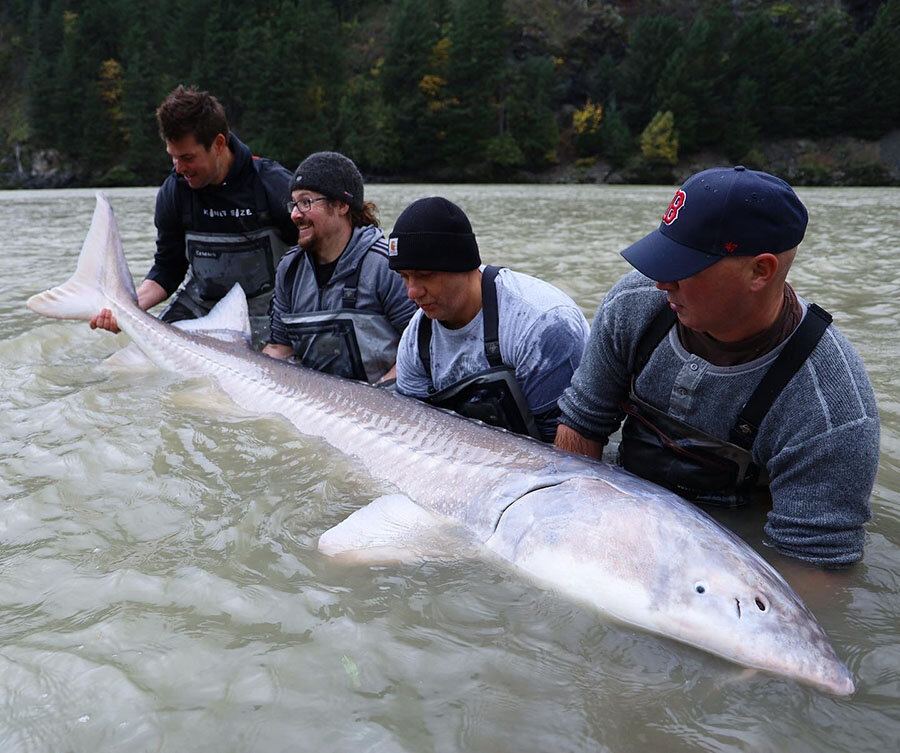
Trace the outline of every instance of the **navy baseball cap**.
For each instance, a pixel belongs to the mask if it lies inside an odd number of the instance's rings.
[[[685,279],[729,256],[753,256],[764,253],[781,253],[797,246],[803,238],[808,220],[807,210],[790,186],[784,180],[766,173],[737,166],[732,168],[714,168],[692,175],[677,192],[665,212],[658,228],[621,252],[626,260],[648,278],[660,282],[671,282]]]

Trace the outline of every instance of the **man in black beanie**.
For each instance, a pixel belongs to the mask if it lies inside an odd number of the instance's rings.
[[[389,237],[389,267],[399,272],[410,298],[420,307],[402,336],[397,358],[397,391],[473,418],[548,442],[554,439],[559,411],[556,404],[578,365],[590,330],[582,312],[566,294],[541,280],[500,267],[482,266],[477,241],[463,209],[442,197],[428,197],[415,201],[400,214]]]
[[[365,201],[362,176],[353,161],[337,152],[317,152],[304,159],[293,174],[287,208],[299,232],[299,244],[285,255],[277,269],[271,319],[271,339],[262,352],[276,358],[291,358],[307,367],[348,378],[373,382],[392,372],[400,336],[416,308],[407,298],[401,280],[389,270],[386,241],[378,223],[375,204]]]

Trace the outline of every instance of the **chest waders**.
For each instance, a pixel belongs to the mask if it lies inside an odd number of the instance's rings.
[[[374,382],[386,373],[395,363],[400,336],[387,317],[381,313],[356,308],[360,271],[367,252],[377,249],[386,252],[386,241],[380,240],[362,255],[344,284],[340,309],[288,314],[281,316],[287,335],[294,350],[293,360],[313,369],[351,379]],[[286,274],[286,289],[292,290],[298,266],[307,256],[300,251],[293,260]]]
[[[731,506],[740,506],[751,502],[755,493],[768,487],[769,480],[766,471],[754,463],[751,452],[760,425],[774,402],[817,344],[833,317],[815,304],[810,304],[805,317],[780,352],[739,414],[727,441],[717,438],[671,416],[638,398],[635,392],[635,382],[653,352],[675,323],[677,316],[667,307],[657,315],[642,335],[637,347],[629,397],[621,406],[626,415],[619,450],[620,462],[627,470],[668,488],[688,499],[717,502],[724,495],[732,498]]]
[[[490,368],[471,375],[439,391],[435,391],[425,400],[430,404],[451,410],[464,416],[535,438],[543,441],[528,404],[516,379],[514,370],[503,364],[499,343],[499,320],[495,279],[501,268],[487,265],[482,274],[482,300],[484,352]],[[430,347],[432,332],[432,321],[423,315],[419,322],[417,336],[418,354],[426,372],[431,376]]]
[[[164,321],[204,317],[212,308],[236,283],[240,283],[247,298],[254,346],[269,340],[269,305],[274,292],[275,272],[278,262],[288,249],[273,223],[262,181],[258,175],[254,175],[254,211],[238,219],[242,226],[242,231],[229,233],[215,233],[203,232],[196,229],[199,209],[194,191],[188,187],[183,200],[182,224],[185,230],[185,249],[189,265],[188,279],[159,317]],[[236,207],[235,212],[247,212]]]

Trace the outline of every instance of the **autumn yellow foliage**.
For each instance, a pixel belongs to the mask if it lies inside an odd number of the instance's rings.
[[[678,135],[674,125],[674,117],[671,111],[656,113],[642,133],[640,138],[641,150],[645,161],[651,164],[661,164],[676,165],[678,160]]]
[[[573,114],[573,127],[576,134],[580,135],[596,133],[603,118],[603,108],[601,104],[593,104],[589,98],[584,107],[580,109],[576,109]]]

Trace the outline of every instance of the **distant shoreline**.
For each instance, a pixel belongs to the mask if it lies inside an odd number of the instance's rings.
[[[851,186],[900,186],[900,128],[878,140],[869,141],[848,137],[836,137],[825,139],[784,139],[761,143],[738,161],[752,169],[759,169],[778,175],[793,185],[846,187]],[[417,174],[399,173],[395,174],[363,172],[368,183],[421,183],[618,184],[680,184],[691,174],[710,167],[737,164],[723,153],[706,151],[684,157],[675,165],[649,165],[639,162],[622,167],[615,167],[601,159],[561,160],[559,164],[539,172],[512,169],[502,170],[488,166],[469,166],[456,170]],[[121,187],[147,185],[147,180],[133,180],[125,168],[114,168],[104,174],[92,173],[66,160],[53,150],[30,151],[21,147],[15,152],[0,156],[0,190],[90,187]],[[160,184],[165,176],[164,171],[159,178]]]

